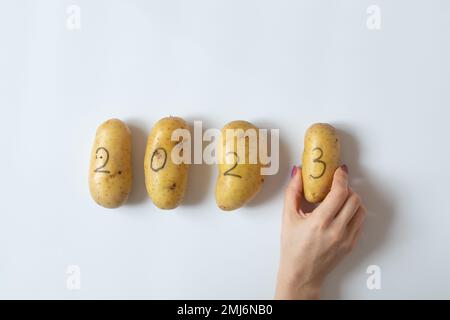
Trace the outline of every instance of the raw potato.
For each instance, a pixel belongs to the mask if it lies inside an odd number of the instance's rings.
[[[249,160],[250,142],[250,137],[243,135],[249,129],[255,130],[256,138],[256,145],[253,151],[257,152],[259,140],[258,135],[258,128],[246,121],[235,121],[228,124],[222,129],[221,136],[218,147],[219,171],[219,175],[217,180],[215,193],[217,206],[224,211],[230,211],[235,210],[243,206],[253,198],[260,190],[264,181],[261,175],[261,166],[258,154],[256,152],[256,163],[251,164]],[[243,163],[237,163],[239,153],[238,150],[239,141],[245,143],[245,159],[239,159]],[[232,139],[228,140],[226,133],[228,129],[241,129],[241,133]],[[228,143],[229,149],[226,148]]]
[[[89,182],[91,196],[98,204],[106,208],[115,208],[119,207],[126,202],[131,191],[132,181],[131,139],[131,133],[126,124],[117,119],[112,119],[103,123],[97,130],[90,161]]]
[[[305,136],[302,166],[302,172],[304,193],[305,199],[311,203],[318,203],[322,201],[330,191],[335,171],[339,166],[340,158],[340,142],[335,128],[328,124],[318,123],[311,126],[307,131]]]
[[[181,202],[184,196],[188,179],[189,164],[185,163],[177,164],[173,162],[171,155],[174,148],[178,145],[180,154],[182,145],[180,141],[187,142],[183,140],[179,141],[172,141],[172,134],[174,130],[179,129],[189,130],[189,126],[183,119],[176,117],[168,117],[162,119],[156,123],[151,132],[148,139],[144,163],[145,177],[145,182],[148,194],[152,201],[158,208],[167,210],[176,208]]]

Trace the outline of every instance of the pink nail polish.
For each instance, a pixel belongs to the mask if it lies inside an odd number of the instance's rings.
[[[345,165],[345,164],[340,167],[348,174],[349,172],[347,165]]]
[[[298,169],[297,166],[293,166],[291,173],[291,178],[293,178],[296,174]]]

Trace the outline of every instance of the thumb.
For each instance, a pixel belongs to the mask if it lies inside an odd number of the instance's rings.
[[[285,207],[288,212],[292,212],[299,213],[303,189],[302,178],[301,168],[294,166],[292,173],[292,177],[286,189],[285,194]]]

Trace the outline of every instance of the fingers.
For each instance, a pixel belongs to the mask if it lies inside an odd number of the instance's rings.
[[[335,172],[331,189],[327,196],[322,203],[315,209],[321,213],[319,215],[327,221],[329,221],[333,219],[344,204],[349,194],[348,181],[348,175],[346,171],[340,166]]]
[[[298,213],[300,209],[301,196],[303,191],[301,171],[301,168],[295,166],[292,172],[292,177],[286,189],[285,194],[285,207],[287,212],[293,212]]]
[[[363,228],[363,226],[361,226],[356,232],[352,239],[350,246],[350,250],[353,250],[355,248],[359,241]]]
[[[353,217],[350,221],[347,227],[348,241],[350,241],[350,246],[352,250],[358,241],[360,234],[361,234],[362,226],[364,222],[366,214],[366,209],[362,206],[360,206]]]
[[[361,205],[361,200],[358,194],[349,189],[349,195],[347,199],[342,207],[339,212],[333,223],[335,223],[339,229],[344,230],[352,219]]]
[[[363,228],[362,227],[364,220],[366,211],[364,207],[360,206],[347,226],[343,233],[343,240],[341,248],[345,254],[351,253],[356,246],[358,242]]]

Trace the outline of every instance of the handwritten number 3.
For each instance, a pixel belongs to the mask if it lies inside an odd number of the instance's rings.
[[[98,155],[100,151],[104,151],[106,155],[106,159],[104,160],[103,164],[99,165],[101,166],[97,168],[93,171],[96,173],[103,173],[108,174],[111,172],[107,170],[102,170],[105,168],[109,161],[109,152],[106,148],[102,147],[99,147],[96,151],[96,159],[98,159]],[[103,159],[102,155],[101,157],[100,155],[100,159]]]
[[[224,176],[231,176],[239,178],[242,178],[242,176],[232,173],[230,172],[233,170],[238,166],[239,158],[238,154],[235,152],[229,152],[225,155],[233,154],[235,156],[236,160],[236,161],[232,167],[229,170],[225,171]]]
[[[318,179],[322,177],[325,173],[326,169],[326,164],[325,162],[321,160],[323,156],[323,151],[321,148],[317,147],[318,148],[315,148],[311,151],[313,152],[317,150],[321,152],[320,153],[319,157],[315,158],[313,161],[314,163],[318,163],[322,165],[323,167],[323,169],[320,175],[316,176],[314,176],[310,174],[310,177],[314,179]]]

